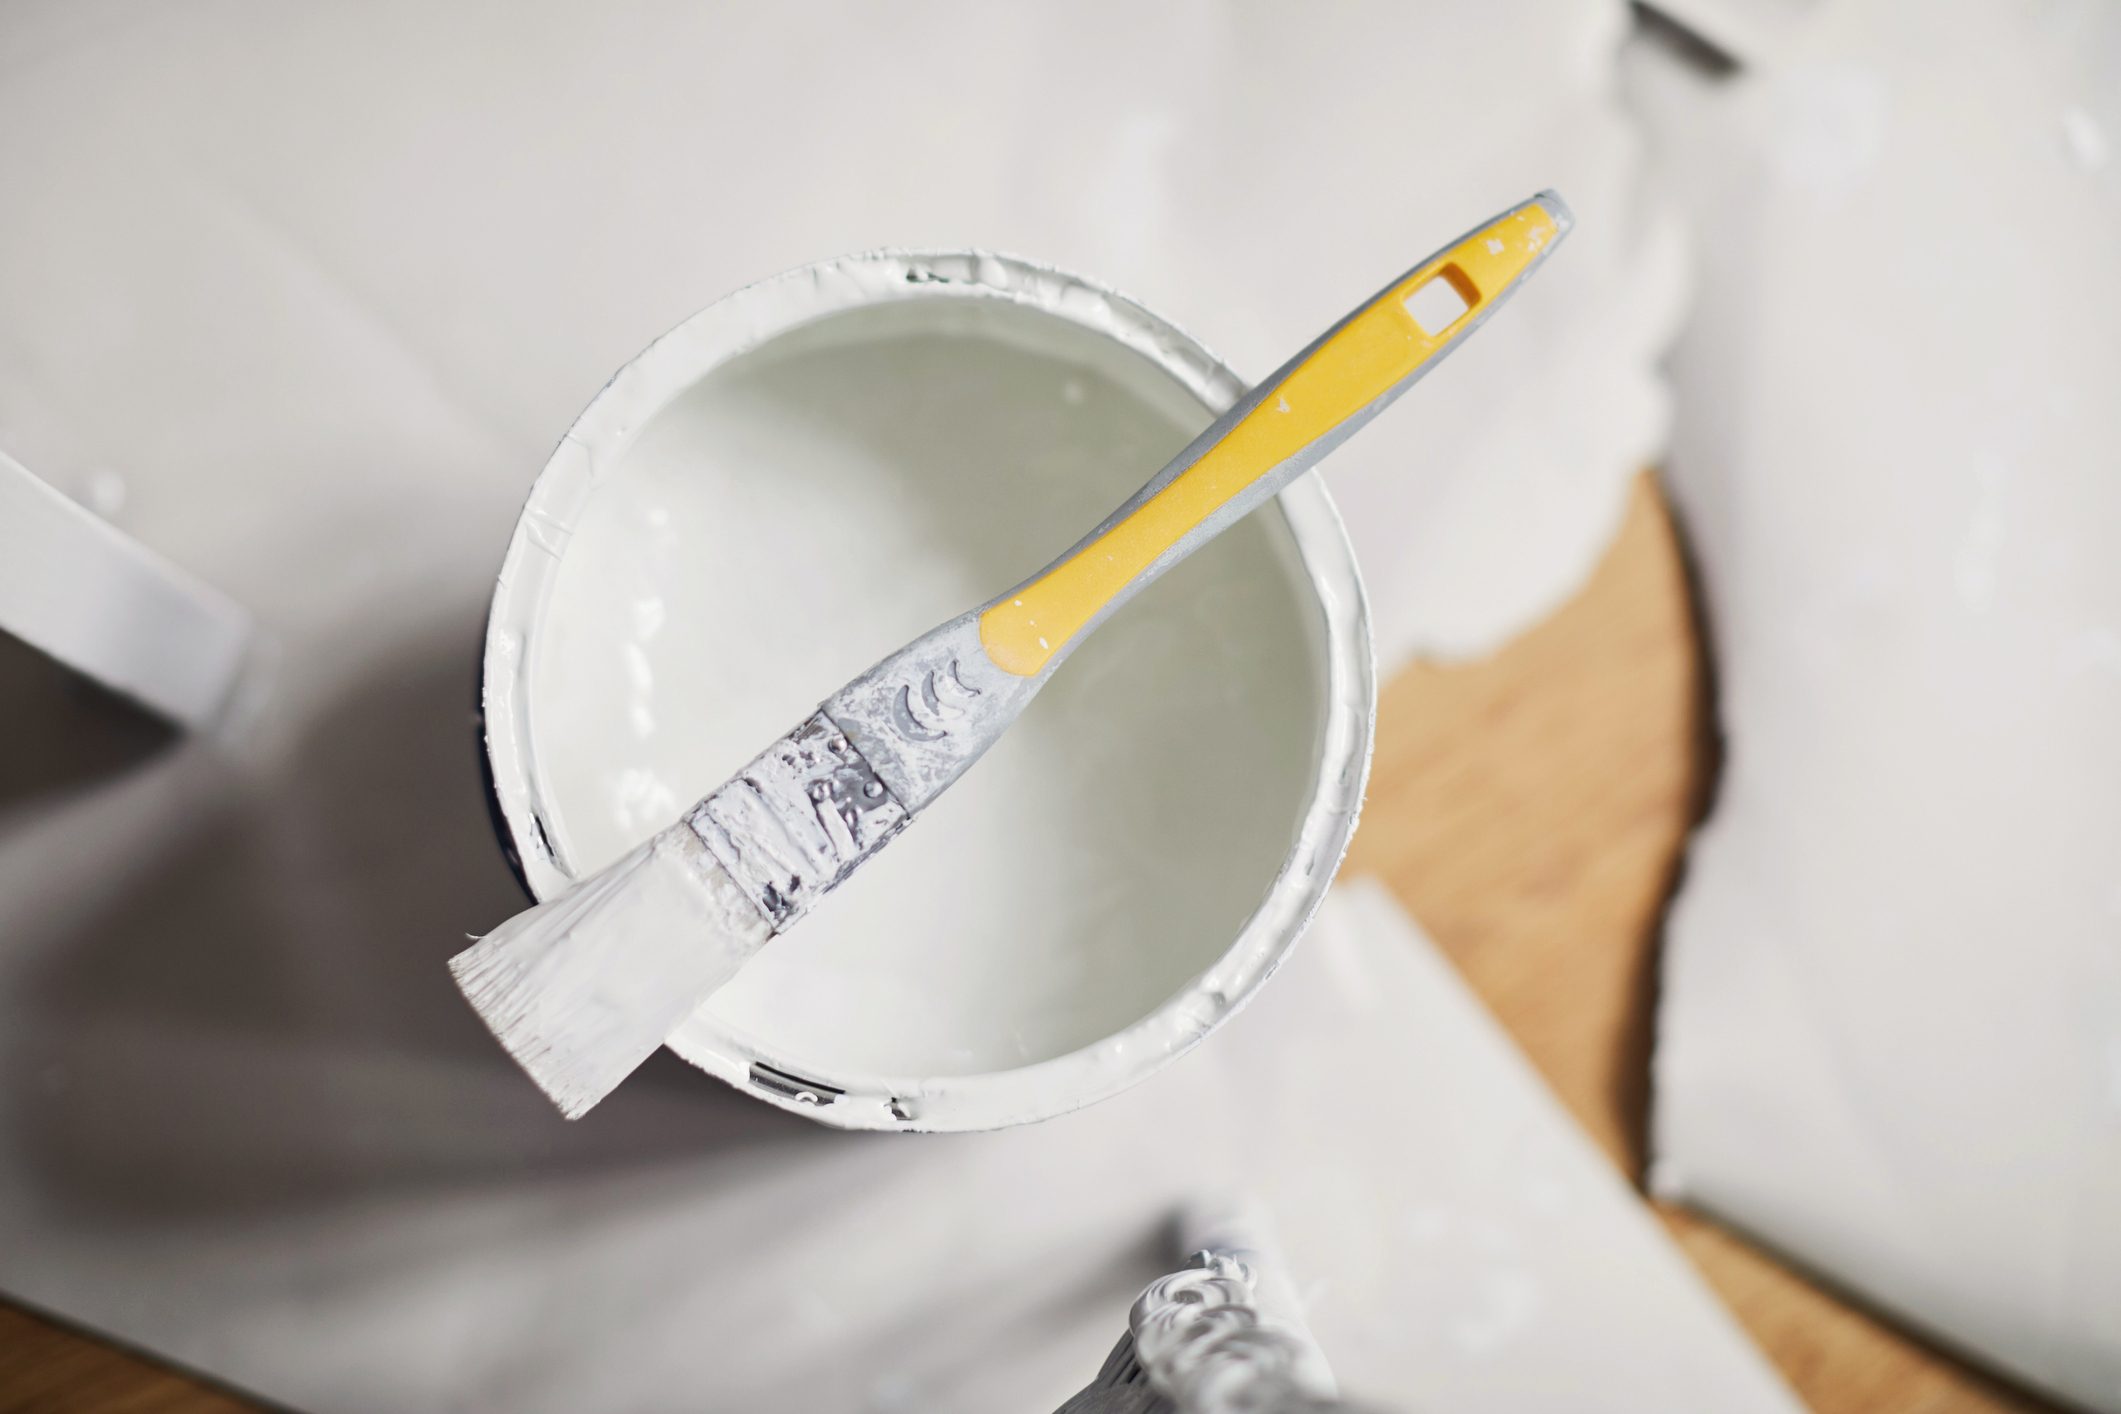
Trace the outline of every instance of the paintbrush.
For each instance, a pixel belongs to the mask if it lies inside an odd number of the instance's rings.
[[[833,694],[809,717],[666,829],[562,895],[517,915],[450,961],[458,986],[504,1046],[570,1119],[586,1112],[627,1076],[759,948],[788,929],[912,821],[1001,736],[1076,645],[1139,590],[1266,501],[1351,436],[1480,325],[1569,231],[1571,214],[1549,191],[1476,228],[1393,281],[1251,390],[1098,527],[1024,583],[904,646]]]

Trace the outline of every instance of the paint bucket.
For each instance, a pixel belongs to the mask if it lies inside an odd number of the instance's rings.
[[[569,431],[535,483],[509,546],[491,610],[482,681],[487,760],[504,844],[531,894],[547,899],[664,825],[875,658],[1044,564],[1129,494],[1242,392],[1241,380],[1172,324],[1094,282],[991,254],[884,252],[816,264],[739,291],[678,326],[620,371]],[[991,755],[787,937],[775,941],[668,1042],[685,1059],[758,1098],[840,1128],[946,1131],[992,1128],[1045,1118],[1117,1093],[1170,1062],[1230,1017],[1291,950],[1330,882],[1355,824],[1371,748],[1375,688],[1366,609],[1351,550],[1323,484],[1309,476],[1153,586],[1084,644]]]

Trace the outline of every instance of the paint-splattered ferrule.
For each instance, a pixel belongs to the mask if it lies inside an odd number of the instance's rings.
[[[913,816],[841,730],[822,711],[802,723],[690,811],[685,821],[778,932],[793,926],[821,898],[906,825]]]

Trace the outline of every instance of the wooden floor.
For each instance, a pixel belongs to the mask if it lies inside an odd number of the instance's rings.
[[[1409,669],[1385,691],[1369,802],[1348,870],[1380,875],[1469,978],[1584,1126],[1632,1179],[1641,1176],[1656,930],[1689,823],[1700,811],[1713,774],[1703,674],[1677,540],[1648,479],[1637,490],[1619,538],[1590,583],[1559,614],[1496,657],[1471,666]],[[1934,1414],[2043,1408],[1900,1336],[1701,1219],[1662,1210],[1666,1225],[1805,1401],[1821,1414]],[[131,1356],[0,1305],[0,1412],[120,1411],[124,1414],[226,1414],[251,1407]]]
[[[187,1377],[0,1302],[0,1414],[251,1414],[260,1407],[222,1393]]]

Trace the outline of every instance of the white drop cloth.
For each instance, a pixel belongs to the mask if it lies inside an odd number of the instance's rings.
[[[288,1402],[314,1409],[988,1409],[1057,1403],[1111,1343],[1162,1205],[1195,1180],[1255,1172],[1317,1293],[1317,1325],[1352,1387],[1411,1402],[1437,1381],[1458,1409],[1524,1407],[1533,1384],[1575,1371],[1614,1409],[1783,1409],[1786,1399],[1551,1111],[1479,1111],[1467,1058],[1402,1020],[1417,1005],[1479,1031],[1473,1010],[1401,942],[1379,947],[1378,1010],[1357,1017],[1317,950],[1197,1057],[1125,1100],[1029,1132],[928,1141],[823,1134],[663,1060],[584,1125],[559,1125],[453,996],[441,960],[518,902],[484,822],[469,712],[486,592],[529,477],[602,379],[665,328],[739,284],[815,258],[880,244],[997,246],[1098,274],[1194,328],[1240,369],[1263,371],[1430,248],[1542,186],[1560,187],[1582,220],[1569,246],[1503,318],[1335,462],[1332,474],[1370,570],[1387,653],[1478,650],[1539,614],[1588,570],[1663,422],[1649,360],[1672,313],[1673,229],[1644,201],[1641,149],[1611,95],[1625,7],[1565,0],[1287,12],[1220,6],[163,5],[16,0],[0,18],[0,443],[64,488],[124,488],[124,528],[242,602],[280,654],[258,718],[221,762],[204,742],[127,773],[0,806],[0,1288]],[[1477,1175],[1524,1226],[1422,1206]],[[19,722],[24,742],[80,726],[58,715]]]
[[[1682,82],[1664,65],[1640,68],[1645,106],[1695,209],[1701,304],[1673,363],[1681,415],[1671,469],[1705,589],[1727,754],[1713,814],[1693,847],[1671,921],[1655,1069],[1654,1180],[1979,1360],[2092,1409],[2121,1410],[2121,523],[2121,164],[2121,11],[2108,4],[1821,4],[1771,58],[1721,85]]]

